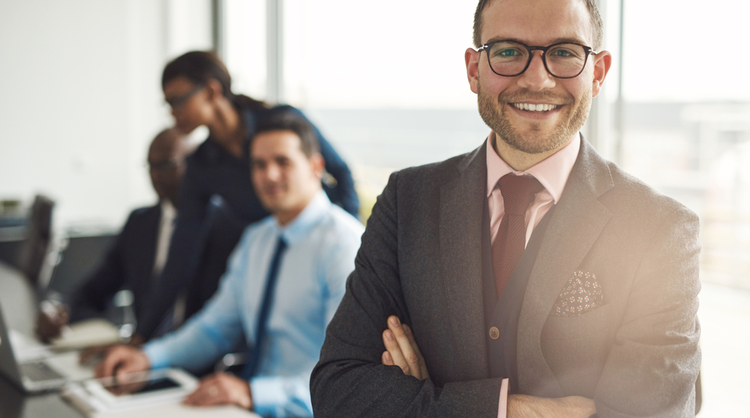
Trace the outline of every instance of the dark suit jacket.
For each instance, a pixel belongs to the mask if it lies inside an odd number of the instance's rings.
[[[157,279],[153,275],[157,241],[162,207],[158,205],[136,209],[130,215],[125,225],[113,244],[95,270],[69,297],[69,303],[71,307],[71,319],[74,321],[103,315],[116,292],[122,289],[132,290],[134,297],[134,309],[138,323],[146,322],[146,318],[153,316],[155,311],[161,312],[159,318],[154,318],[154,322],[159,323],[169,307],[156,309],[149,300],[155,288],[154,284]],[[185,320],[201,309],[203,305],[215,292],[221,273],[200,276],[206,280],[191,282],[187,289],[185,312]],[[154,329],[144,332],[140,326],[137,331],[148,341]],[[176,294],[179,289],[175,288],[167,291]],[[207,281],[206,276],[214,279]]]
[[[544,397],[579,395],[595,399],[598,417],[656,416],[673,417],[694,415],[694,387],[700,363],[698,318],[698,218],[676,201],[659,194],[599,156],[584,140],[563,194],[552,215],[531,272],[519,316],[517,338],[518,393]],[[419,417],[496,417],[501,379],[489,378],[482,296],[482,214],[486,199],[486,149],[484,145],[473,152],[441,163],[395,172],[373,210],[343,301],[329,326],[320,361],[311,375],[312,400],[316,417]],[[381,366],[382,336],[388,316],[395,314],[412,327],[431,376],[424,382],[404,375],[398,367]],[[565,284],[576,271],[594,273],[603,288],[605,305],[578,317],[556,317],[551,310]]]
[[[102,315],[107,308],[116,292],[122,289],[132,290],[134,297],[134,306],[137,320],[142,317],[144,300],[154,279],[153,272],[156,250],[156,244],[161,216],[161,208],[159,204],[155,206],[140,208],[131,212],[124,227],[94,271],[69,297],[69,304],[71,308],[71,317],[73,321]]]

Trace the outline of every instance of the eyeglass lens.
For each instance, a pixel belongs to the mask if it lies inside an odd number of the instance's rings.
[[[191,97],[203,89],[204,85],[199,83],[186,93],[180,96],[165,99],[166,103],[173,108],[178,108],[185,104]]]
[[[565,78],[578,76],[584,66],[588,55],[586,49],[580,45],[569,43],[563,43],[550,46],[544,53],[547,69],[552,76]],[[525,45],[510,41],[502,41],[492,44],[488,51],[489,63],[494,72],[503,76],[515,76],[521,74],[525,69],[530,60],[530,53]]]

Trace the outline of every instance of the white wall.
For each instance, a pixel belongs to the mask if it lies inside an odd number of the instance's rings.
[[[119,226],[132,207],[152,203],[155,197],[149,184],[145,162],[147,144],[157,132],[172,123],[160,91],[160,73],[167,60],[189,49],[206,49],[211,47],[210,0],[71,0],[63,2],[51,0],[0,1],[0,199],[15,198],[29,202],[35,193],[46,193],[57,201],[55,221],[58,227],[82,222]]]

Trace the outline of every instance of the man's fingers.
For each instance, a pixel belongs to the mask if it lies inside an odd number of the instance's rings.
[[[185,398],[186,399],[182,402],[186,405],[195,406],[199,406],[203,405],[203,399],[206,395],[205,389],[200,385],[198,388]]]
[[[204,406],[208,405],[212,396],[215,397],[218,395],[218,389],[215,384],[213,376],[202,380],[194,392],[191,393],[184,401],[185,405],[198,406]]]
[[[407,336],[412,348],[416,354],[418,358],[420,372],[421,376],[420,378],[423,379],[429,378],[429,375],[424,358],[416,342],[413,334],[410,328],[407,324],[403,324],[404,331]]]
[[[393,360],[388,351],[386,351],[382,353],[382,363],[385,365],[391,366],[395,365],[393,362]]]
[[[127,346],[116,346],[108,350],[103,360],[96,366],[95,371],[96,377],[101,378],[112,377],[115,372],[119,375],[123,375],[148,370],[150,366],[148,359],[140,350]]]
[[[123,361],[119,351],[116,348],[107,353],[103,361],[98,364],[95,369],[96,377],[100,378],[107,377],[111,377],[115,367],[117,365]]]
[[[389,328],[383,332],[383,339],[385,347],[391,358],[392,364],[400,367],[405,375],[410,375],[410,371],[408,362],[404,357],[401,350],[400,346],[393,332]]]
[[[422,379],[419,361],[420,355],[419,357],[413,348],[408,336],[407,336],[399,319],[395,315],[388,318],[388,324],[389,328],[394,334],[402,355],[407,364],[409,372],[404,372],[420,379]]]
[[[198,388],[183,401],[184,404],[192,406],[207,406],[231,404],[236,404],[248,409],[252,404],[251,399],[232,399],[232,384],[238,382],[232,382],[233,378],[229,376],[221,374],[217,374],[208,377],[201,381]]]
[[[428,378],[429,376],[425,362],[410,328],[406,325],[401,323],[397,316],[390,316],[387,321],[389,326],[383,333],[383,340],[386,350],[381,356],[381,360],[384,365],[396,365],[400,367],[404,374],[413,376],[421,380]]]

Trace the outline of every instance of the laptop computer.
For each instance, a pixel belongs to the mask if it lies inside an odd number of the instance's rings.
[[[93,368],[79,365],[78,360],[79,351],[71,351],[63,353],[53,353],[47,352],[42,356],[33,360],[19,362],[11,344],[10,332],[7,326],[0,305],[0,373],[12,383],[26,392],[33,393],[59,389],[71,381],[80,381],[94,377]]]

